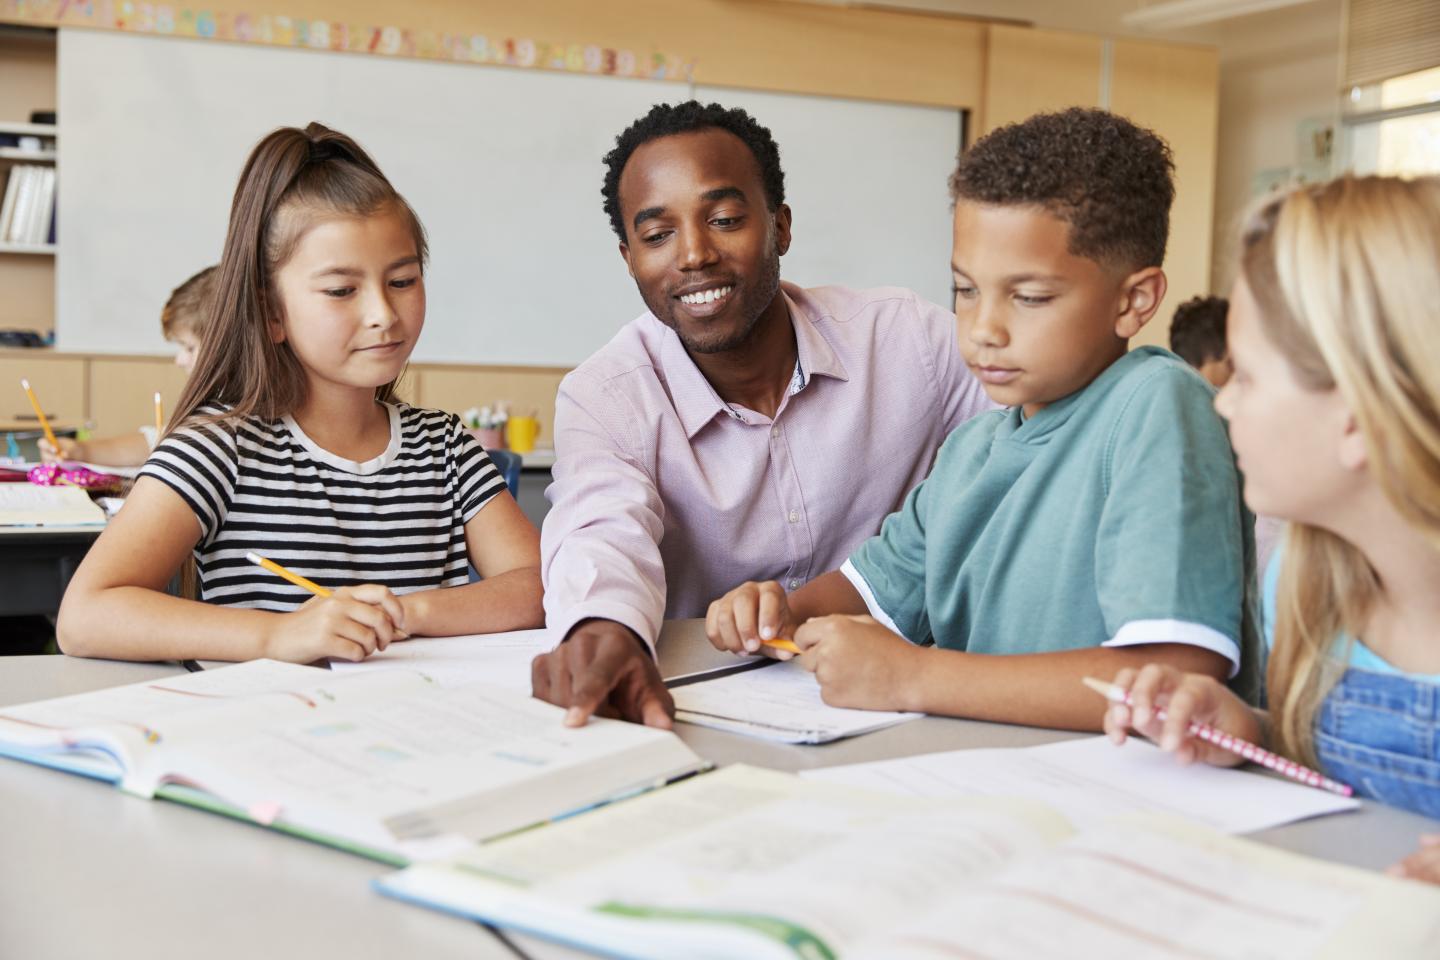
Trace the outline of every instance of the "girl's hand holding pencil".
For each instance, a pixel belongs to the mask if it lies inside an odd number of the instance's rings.
[[[1191,722],[1202,723],[1252,743],[1263,742],[1264,734],[1259,715],[1239,697],[1211,676],[1183,672],[1167,665],[1150,664],[1137,671],[1129,668],[1120,671],[1111,684],[1129,695],[1129,704],[1112,701],[1104,717],[1104,730],[1114,743],[1123,744],[1129,731],[1133,730],[1156,742],[1162,749],[1173,753],[1180,763],[1189,763],[1199,760],[1216,766],[1235,766],[1245,761],[1240,755],[1193,736],[1189,731]],[[1163,721],[1156,713],[1163,710]]]
[[[404,629],[404,610],[399,600],[388,588],[378,584],[368,584],[331,590],[251,552],[247,559],[316,595],[299,609],[278,618],[274,630],[264,639],[262,657],[304,664],[328,658],[357,662],[386,647],[392,642],[409,638]]]

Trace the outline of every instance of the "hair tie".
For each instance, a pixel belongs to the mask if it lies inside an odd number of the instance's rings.
[[[334,142],[329,140],[309,140],[308,162],[321,162],[336,158],[339,152]]]

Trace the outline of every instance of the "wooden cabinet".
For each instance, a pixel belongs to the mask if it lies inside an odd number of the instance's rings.
[[[89,360],[89,418],[96,436],[110,436],[132,432],[141,426],[155,423],[153,394],[160,391],[167,420],[176,408],[186,377],[185,373],[170,360],[162,358],[94,357]]]
[[[35,429],[38,425],[33,410],[21,386],[21,378],[28,379],[47,416],[55,427],[82,426],[86,416],[85,359],[53,355],[39,350],[7,350],[0,353],[0,429]]]

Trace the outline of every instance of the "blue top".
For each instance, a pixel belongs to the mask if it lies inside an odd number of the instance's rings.
[[[1336,653],[1343,653],[1348,643],[1349,651],[1347,667],[1378,673],[1405,676],[1440,684],[1440,674],[1412,674],[1397,668],[1381,657],[1357,638],[1352,643],[1347,635],[1341,635],[1336,642]],[[1277,602],[1278,584],[1284,552],[1283,542],[1274,552],[1264,574],[1262,600],[1263,632],[1267,651],[1273,649],[1275,624],[1277,617]]]

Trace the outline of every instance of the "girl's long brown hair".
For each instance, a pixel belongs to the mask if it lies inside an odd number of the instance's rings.
[[[250,153],[236,187],[213,299],[195,365],[171,421],[172,426],[247,416],[272,419],[300,407],[306,396],[307,376],[287,343],[276,343],[270,335],[270,322],[283,316],[274,281],[277,270],[288,260],[305,231],[320,219],[337,216],[368,216],[387,207],[397,208],[409,219],[422,269],[428,255],[425,233],[419,219],[365,151],[351,138],[315,122],[304,128],[282,127],[263,138]],[[219,402],[231,408],[223,417],[200,417],[196,412],[202,405]],[[393,399],[396,380],[376,388],[377,400]]]
[[[1440,178],[1346,178],[1303,189],[1264,206],[1243,237],[1242,274],[1258,305],[1265,334],[1285,354],[1300,385],[1316,391],[1339,390],[1365,440],[1369,471],[1392,505],[1440,549],[1440,333],[1436,313],[1440,295]],[[1384,586],[1360,549],[1328,530],[1297,523],[1289,525],[1278,592],[1274,644],[1266,676],[1275,740],[1282,753],[1315,766],[1314,727],[1318,709],[1343,670],[1349,652],[1335,647],[1341,635],[1360,636]]]

